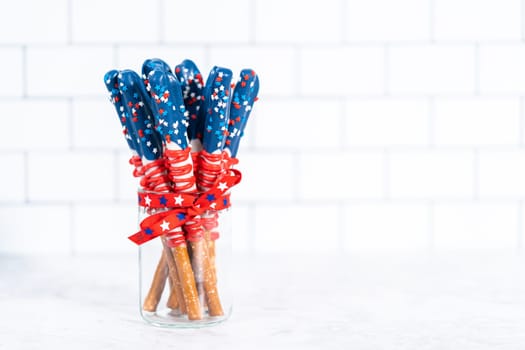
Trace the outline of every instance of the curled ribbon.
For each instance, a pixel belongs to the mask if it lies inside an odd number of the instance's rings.
[[[229,169],[227,173],[219,177],[209,190],[201,194],[183,193],[139,193],[139,205],[144,207],[157,208],[174,208],[169,210],[157,213],[149,216],[140,223],[140,231],[128,237],[132,241],[138,245],[145,243],[174,229],[181,226],[186,222],[210,209],[217,210],[221,210],[230,207],[229,190],[241,181],[241,172],[235,169]]]

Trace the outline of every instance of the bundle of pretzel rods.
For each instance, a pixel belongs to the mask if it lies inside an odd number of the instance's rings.
[[[141,224],[141,230],[129,238],[139,245],[159,236],[163,248],[148,292],[143,302],[143,311],[156,312],[167,281],[170,287],[167,307],[187,316],[189,320],[201,320],[207,310],[209,316],[220,316],[224,314],[217,285],[218,280],[215,265],[215,244],[219,237],[218,222],[220,210],[229,207],[230,188],[240,181],[240,173],[233,167],[239,162],[236,158],[239,144],[259,89],[258,75],[251,69],[243,69],[237,82],[232,81],[233,75],[230,69],[214,66],[205,82],[195,63],[186,59],[172,70],[167,63],[159,59],[148,59],[143,63],[141,75],[131,70],[110,70],[103,78],[120,121],[125,138],[132,153],[130,162],[134,167],[133,175],[140,178],[139,204],[149,215]]]

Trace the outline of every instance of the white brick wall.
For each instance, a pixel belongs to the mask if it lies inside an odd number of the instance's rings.
[[[346,27],[346,39],[351,42],[356,41],[371,41],[388,42],[429,40],[431,28],[429,24],[430,6],[430,1],[418,0],[398,0],[394,1],[386,0],[370,0],[366,1],[354,0],[348,0],[344,11]]]
[[[391,47],[388,56],[388,66],[389,72],[388,91],[393,94],[435,95],[444,94],[473,94],[475,89],[475,50],[473,45],[408,45]]]
[[[235,72],[251,66],[261,75],[260,101],[256,105],[239,152],[244,181],[234,192],[234,249],[239,252],[311,252],[359,254],[501,250],[511,254],[522,250],[525,222],[525,14],[523,0],[329,0],[321,1],[275,0],[177,1],[161,0],[106,1],[56,0],[48,1],[22,0],[9,2],[9,10],[0,12],[0,60],[3,70],[0,92],[0,160],[4,170],[0,175],[0,254],[124,252],[134,248],[125,238],[133,231],[137,220],[135,204],[137,180],[131,176],[130,156],[101,79],[108,68],[139,70],[145,57],[162,57],[172,65],[191,57],[205,73],[214,65],[230,66]],[[94,242],[104,238],[104,246]]]
[[[466,40],[479,41],[502,40],[520,40],[521,36],[521,18],[522,4],[520,0],[485,0],[481,1],[471,0],[463,0],[459,1],[451,0],[436,0],[434,5],[435,13],[435,37],[439,40],[450,40],[459,41]]]

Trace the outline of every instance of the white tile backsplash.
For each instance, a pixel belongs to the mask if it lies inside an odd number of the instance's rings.
[[[71,229],[73,220],[69,205],[29,205],[14,204],[9,206],[1,206],[0,211],[1,232],[0,239],[0,254],[20,254],[24,255],[33,254],[65,254],[70,253],[72,247],[71,242],[72,234]]]
[[[257,124],[255,130],[256,147],[260,149],[267,149],[276,152],[283,150],[324,150],[328,151],[338,149],[341,145],[339,126],[344,102],[338,99],[331,99],[313,98],[309,99],[297,98],[289,99],[265,99],[263,103],[256,103],[257,113],[253,119],[257,118]]]
[[[491,150],[481,151],[479,155],[479,193],[482,198],[507,197],[518,199],[525,197],[525,183],[523,180],[525,176],[525,151],[512,149],[508,150],[503,149],[501,150]]]
[[[51,0],[47,1],[31,0],[20,0],[16,1],[3,2],[4,9],[0,14],[0,43],[5,44],[15,44],[19,45],[36,44],[65,44],[68,40],[68,27],[70,19],[68,16],[69,0]]]
[[[348,95],[374,95],[383,94],[385,89],[385,49],[378,46],[348,47],[343,45],[327,47],[305,48],[300,51],[300,60],[297,64],[300,68],[298,82],[301,94],[308,96],[335,96],[342,97]]]
[[[0,139],[0,150],[30,150],[34,151],[43,150],[67,150],[70,146],[70,130],[71,118],[67,99],[53,100],[29,99],[10,99],[2,102],[2,108],[6,111],[10,111],[1,115],[3,133]]]
[[[521,40],[521,20],[522,2],[519,0],[485,0],[481,1],[471,0],[436,0],[434,4],[435,38],[439,40],[464,41]]]
[[[28,161],[28,197],[30,201],[69,201],[73,202],[85,200],[100,201],[108,201],[115,198],[115,181],[114,158],[112,153],[100,151],[86,152],[44,152],[40,151],[29,154]]]
[[[300,154],[298,167],[299,183],[298,193],[301,199],[308,200],[361,199],[380,198],[384,197],[385,190],[384,185],[385,163],[383,151],[353,151],[351,152],[318,152],[310,154]]]
[[[71,29],[72,41],[78,43],[158,43],[160,31],[161,27],[157,24],[160,10],[159,5],[159,1],[137,0],[113,0],[109,1],[99,0],[93,0],[88,2],[80,0],[70,0],[71,12]]]
[[[393,94],[433,95],[446,94],[474,94],[476,79],[475,50],[474,45],[407,45],[391,47],[388,53],[388,91]]]
[[[323,6],[319,6],[319,3],[312,1],[307,1],[300,4],[295,0],[255,0],[255,35],[257,43],[308,43],[340,43],[342,39],[342,17],[338,15],[342,10],[342,2],[339,0],[323,0]]]
[[[501,43],[503,44],[480,45],[479,52],[479,76],[480,92],[484,94],[509,95],[525,95],[525,67],[523,63],[525,59],[525,45],[517,44],[511,44]]]
[[[0,93],[2,97],[10,98],[22,96],[25,92],[26,84],[24,72],[26,68],[24,65],[25,51],[23,47],[0,47],[0,55],[2,64],[4,68],[2,74],[3,82],[0,86]]]
[[[390,252],[409,253],[425,252],[430,245],[428,232],[429,220],[429,211],[426,205],[422,203],[417,204],[409,203],[363,203],[359,204],[351,204],[345,207],[344,216],[344,224],[348,233],[344,239],[344,250],[351,253],[373,252],[378,253]]]
[[[87,46],[29,47],[27,49],[27,95],[38,97],[65,96],[69,97],[91,95],[105,96],[107,92],[103,83],[103,74],[113,67],[113,49],[109,46]]]
[[[420,253],[495,249],[518,252],[524,239],[525,147],[525,13],[521,0],[392,0],[333,0],[304,2],[267,0],[145,1],[23,0],[9,3],[9,9],[0,13],[0,61],[4,67],[0,89],[0,160],[4,170],[0,176],[0,253],[86,253],[134,250],[126,238],[135,228],[137,179],[133,178],[127,147],[101,78],[109,68],[140,70],[144,58],[163,57],[172,67],[185,58],[193,59],[205,75],[213,65],[229,67],[237,74],[243,68],[255,68],[261,80],[260,99],[255,106],[239,153],[244,179],[233,195],[236,252]],[[104,247],[95,242],[95,238],[105,239]]]
[[[390,193],[393,198],[401,199],[405,198],[418,199],[468,198],[474,196],[475,176],[474,152],[467,150],[449,149],[451,150],[426,150],[394,151],[390,153],[388,170],[389,176]]]
[[[350,42],[365,42],[369,41],[390,42],[429,41],[431,33],[431,0],[370,0],[366,1],[354,0],[347,0],[344,15],[345,15],[346,39]]]
[[[2,175],[2,181],[0,181],[0,203],[16,203],[25,201],[25,179],[24,175],[25,171],[25,155],[20,152],[15,152],[1,153],[0,151],[0,163],[7,167],[7,172],[5,169]]]
[[[239,0],[224,0],[219,3],[212,0],[202,0],[200,1],[162,1],[163,6],[162,13],[160,18],[154,13],[152,17],[160,19],[163,24],[163,31],[162,35],[167,42],[179,44],[184,43],[189,43],[198,45],[214,43],[247,43],[251,38],[251,32],[250,27],[254,25],[251,10],[252,6],[252,1]],[[146,4],[145,8],[149,8]]]
[[[336,205],[259,205],[256,210],[255,223],[255,243],[258,251],[269,253],[287,253],[291,252],[320,254],[335,253],[339,251],[339,219]]]
[[[345,144],[349,147],[385,147],[404,146],[424,146],[429,143],[430,113],[430,104],[427,98],[381,98],[349,99],[346,105],[344,137]]]

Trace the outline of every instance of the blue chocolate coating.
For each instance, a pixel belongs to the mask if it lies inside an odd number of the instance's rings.
[[[149,89],[151,97],[151,103],[156,124],[156,129],[160,134],[166,143],[174,142],[182,149],[186,149],[189,143],[187,134],[188,120],[187,113],[185,109],[182,93],[180,84],[174,74],[160,67],[156,67],[148,73],[147,79],[149,83]]]
[[[259,80],[257,75],[253,69],[243,69],[240,74],[240,78],[235,86],[231,103],[230,112],[230,117],[228,131],[228,135],[225,148],[229,150],[232,157],[236,157],[238,151],[240,140],[244,134],[244,130],[251,112],[259,90]]]
[[[231,89],[232,71],[226,68],[218,67],[214,67],[210,73],[206,85],[204,95],[205,96],[204,115],[203,147],[209,154],[217,151],[222,151],[225,144],[228,128]]]
[[[124,135],[130,149],[135,151],[137,148],[135,140],[130,134],[131,119],[127,118],[125,114],[125,110],[123,106],[122,97],[119,87],[118,76],[119,72],[116,70],[111,70],[105,74],[104,78],[104,82],[108,91],[110,94],[110,100],[114,106],[118,116],[120,122],[122,126]]]
[[[137,149],[137,153],[148,160],[154,160],[159,159],[162,155],[162,142],[158,134],[155,130],[151,111],[147,102],[148,97],[141,78],[136,72],[129,70],[123,70],[119,75],[119,84],[122,94],[125,112],[127,118],[131,119],[131,128],[136,141]]]
[[[204,85],[202,76],[196,65],[193,61],[187,59],[175,67],[175,73],[180,82],[183,94],[184,103],[188,112],[189,119],[188,134],[189,140],[202,139],[202,131],[204,124],[204,120],[200,116],[199,112],[203,104],[203,91]]]
[[[163,71],[171,72],[171,68],[170,67],[166,62],[161,59],[155,58],[151,58],[153,59],[146,59],[143,64],[142,69],[142,78],[146,80],[150,72],[154,69],[165,70]]]

